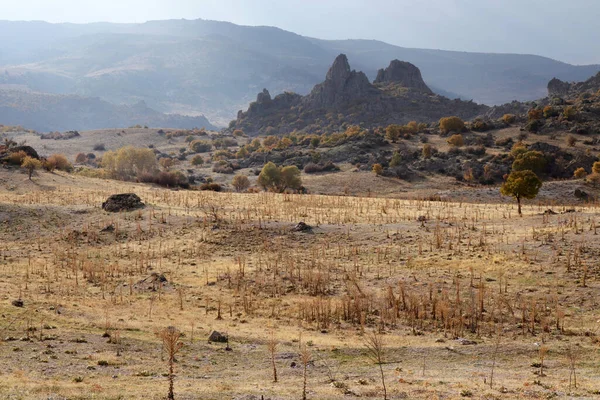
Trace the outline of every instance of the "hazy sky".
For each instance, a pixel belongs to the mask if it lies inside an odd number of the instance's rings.
[[[600,0],[320,0],[43,0],[0,0],[0,19],[13,20],[43,20],[53,22],[141,22],[160,19],[197,18],[231,21],[238,24],[275,26],[304,35],[327,39],[361,38],[382,40],[399,46],[471,51],[528,53],[538,54],[573,63],[600,63],[600,47],[598,23],[600,19]]]

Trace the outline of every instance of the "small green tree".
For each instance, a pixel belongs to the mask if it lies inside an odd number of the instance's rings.
[[[394,143],[399,139],[401,133],[401,129],[400,125],[392,124],[386,127],[386,139]]]
[[[512,165],[512,171],[521,171],[530,170],[537,174],[539,174],[543,172],[547,164],[547,161],[542,152],[536,151],[527,151],[518,155]]]
[[[237,192],[241,192],[249,188],[250,184],[250,182],[247,176],[239,174],[234,177],[232,181],[232,185],[233,185]]]
[[[283,191],[288,188],[296,190],[302,186],[302,183],[300,175],[301,173],[297,166],[286,166],[281,169],[281,181],[280,185],[281,191]]]
[[[27,170],[29,179],[30,180],[32,179],[32,175],[35,170],[41,168],[42,164],[39,160],[29,156],[28,156],[24,158],[22,162],[21,167]]]
[[[300,175],[301,173],[299,169],[295,166],[278,167],[272,162],[268,162],[261,171],[258,178],[258,184],[266,190],[282,192],[289,188],[296,190],[301,188],[302,184]]]
[[[402,164],[402,157],[400,153],[399,152],[395,152],[392,157],[390,161],[390,167],[396,167]]]
[[[512,171],[506,180],[502,185],[500,189],[500,193],[505,196],[509,196],[514,197],[517,201],[519,215],[522,215],[521,206],[521,198],[532,199],[536,197],[539,191],[542,186],[542,182],[534,172],[530,170],[525,170],[523,171]]]
[[[264,165],[259,175],[258,180],[258,184],[266,190],[273,189],[277,188],[281,181],[281,170],[273,162],[269,162]]]

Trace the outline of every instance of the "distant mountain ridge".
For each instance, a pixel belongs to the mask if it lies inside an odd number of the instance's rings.
[[[409,63],[393,60],[386,69],[381,69],[376,80],[372,84],[364,73],[351,69],[346,55],[341,54],[335,60],[327,73],[324,81],[316,85],[308,95],[304,96],[292,93],[285,93],[272,98],[267,88],[258,94],[256,102],[251,103],[246,112],[240,111],[236,119],[230,123],[229,129],[242,129],[246,134],[255,135],[283,134],[298,131],[309,133],[327,133],[322,130],[337,131],[351,124],[361,125],[365,128],[383,127],[392,124],[405,124],[411,121],[432,122],[446,116],[453,115],[468,119],[486,112],[490,107],[483,105],[479,105],[471,101],[453,100],[434,94],[425,84],[417,67]]]
[[[583,81],[598,72],[600,66],[575,66],[538,56],[507,54],[490,54],[404,48],[377,41],[363,40],[330,41],[304,37],[278,28],[241,26],[225,22],[198,20],[168,20],[134,24],[52,24],[41,22],[14,22],[0,21],[0,84],[21,85],[33,91],[94,97],[117,104],[135,104],[142,99],[152,108],[164,113],[176,113],[194,116],[205,115],[213,122],[224,126],[253,100],[257,92],[266,87],[273,93],[293,92],[303,95],[308,94],[328,70],[331,60],[340,53],[346,54],[354,66],[372,81],[376,79],[380,67],[395,59],[415,65],[420,69],[426,85],[435,92],[487,104],[499,104],[514,100],[533,100],[545,96],[547,82],[554,77],[566,81]]]
[[[109,128],[123,128],[136,125],[146,125],[157,128],[180,128],[185,129],[197,128],[217,129],[204,117],[194,117],[161,113],[148,107],[143,101],[133,105],[117,105],[109,103],[98,98],[85,98],[74,95],[56,95],[19,90],[0,89],[0,121],[5,125],[19,125],[42,132],[53,131],[82,130],[89,130]]]

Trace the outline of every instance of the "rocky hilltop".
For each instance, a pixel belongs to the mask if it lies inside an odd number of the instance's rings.
[[[578,82],[568,83],[554,77],[548,84],[548,95],[551,97],[574,97],[586,92],[592,94],[600,89],[600,72],[584,82]]]
[[[270,134],[283,134],[295,131],[301,131],[309,133],[321,133],[339,130],[350,124],[358,124],[368,128],[382,127],[393,123],[405,124],[411,121],[432,122],[449,115],[456,115],[464,119],[468,119],[486,112],[489,107],[469,101],[453,100],[434,94],[424,82],[419,69],[410,63],[395,60],[385,69],[380,70],[376,79],[372,84],[363,72],[352,70],[345,55],[341,54],[336,59],[326,75],[325,81],[315,86],[309,94],[305,96],[287,92],[272,98],[267,89],[258,94],[256,102],[251,103],[246,112],[240,111],[236,119],[230,123],[229,129],[241,129],[249,135]]]
[[[374,83],[383,85],[391,83],[395,83],[407,88],[411,88],[428,94],[434,94],[424,82],[420,71],[417,67],[410,63],[397,60],[393,60],[386,69],[380,69],[374,82]]]

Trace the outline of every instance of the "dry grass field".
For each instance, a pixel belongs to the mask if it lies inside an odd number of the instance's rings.
[[[0,171],[0,397],[14,399],[164,399],[168,388],[166,355],[155,332],[172,325],[181,331],[183,345],[175,362],[175,399],[301,399],[305,366],[308,399],[384,398],[380,369],[369,356],[365,340],[375,334],[382,340],[383,371],[388,399],[444,399],[475,398],[496,399],[598,398],[600,394],[600,348],[598,206],[552,205],[555,214],[543,214],[548,205],[527,203],[520,219],[513,203],[497,203],[490,194],[485,202],[429,201],[366,197],[176,191],[135,184],[86,178],[62,173],[41,173],[31,183],[22,172]],[[137,211],[108,214],[100,206],[110,194],[136,192],[148,206]],[[229,345],[206,340],[213,330],[229,335]],[[312,231],[294,232],[293,227],[301,220],[313,227]],[[273,382],[272,352],[279,382]],[[11,304],[22,299],[22,308]]]

